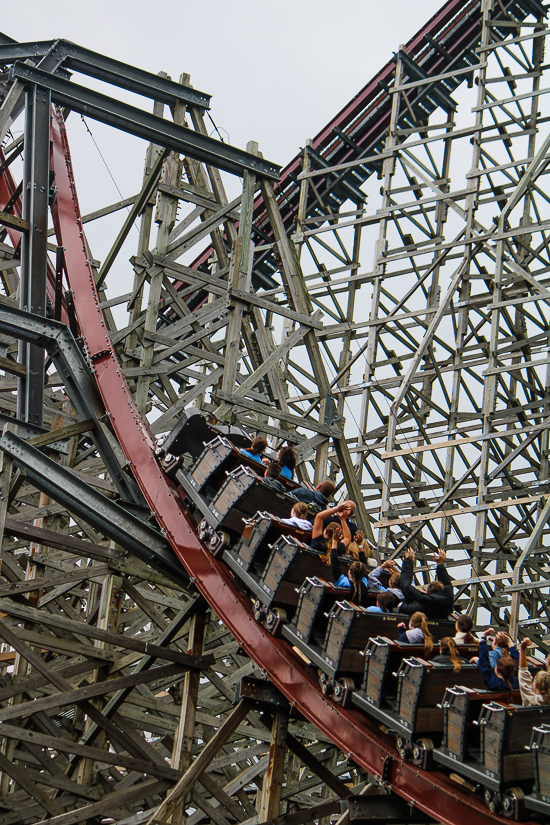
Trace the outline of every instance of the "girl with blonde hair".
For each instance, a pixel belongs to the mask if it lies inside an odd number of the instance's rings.
[[[409,622],[409,629],[407,630],[404,623],[399,623],[398,628],[403,629],[402,633],[398,636],[397,641],[401,643],[412,644],[424,644],[424,653],[427,655],[431,653],[434,647],[432,636],[428,628],[426,615],[418,611],[411,615]]]
[[[533,679],[528,669],[527,658],[527,648],[531,642],[528,638],[524,638],[521,643],[519,649],[519,685],[523,706],[538,705],[550,705],[550,674],[545,670],[540,670]]]
[[[461,670],[461,665],[467,663],[466,659],[458,655],[457,646],[455,640],[451,637],[443,637],[440,642],[440,653],[431,660],[435,664],[452,664],[455,673]]]

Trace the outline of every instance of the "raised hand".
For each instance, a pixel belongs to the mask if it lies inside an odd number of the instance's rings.
[[[404,555],[404,558],[409,559],[413,561],[415,560],[415,553],[413,549],[409,548],[410,549],[407,549]]]
[[[440,565],[444,564],[446,559],[446,554],[444,550],[440,548],[438,548],[438,553],[433,555],[437,556],[436,557],[437,564]]]
[[[363,542],[365,538],[364,532],[360,530],[357,530],[355,534],[354,540],[359,547]]]

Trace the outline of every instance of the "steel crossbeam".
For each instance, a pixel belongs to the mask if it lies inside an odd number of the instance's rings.
[[[49,189],[49,165],[51,98],[49,90],[35,86],[26,91],[26,118],[25,141],[26,148],[23,183],[23,219],[29,224],[29,231],[22,234],[20,304],[22,309],[37,315],[46,316],[47,252],[47,232]],[[36,346],[21,343],[19,360],[27,369],[26,375],[20,378],[20,387],[18,397],[18,418],[41,427],[43,422],[44,390],[44,352]]]
[[[17,62],[10,68],[10,79],[17,79],[50,91],[54,101],[116,128],[194,158],[199,161],[212,164],[233,174],[242,175],[245,169],[253,171],[260,176],[278,180],[280,167],[236,148],[125,103],[68,81],[63,78],[40,69]]]
[[[0,439],[0,450],[11,457],[17,465],[24,469],[31,483],[72,512],[93,525],[96,529],[144,562],[179,582],[187,580],[180,565],[163,537],[146,523],[101,493],[15,434],[7,431]]]
[[[172,105],[179,101],[206,109],[210,107],[210,95],[172,81],[168,78],[153,74],[82,47],[68,40],[59,40],[27,43],[0,43],[0,63],[8,65],[17,61],[22,62],[39,59],[41,66],[51,72],[57,72],[60,68],[73,70],[150,98]]]
[[[45,349],[51,357],[65,383],[77,410],[83,419],[91,418],[95,424],[92,436],[114,483],[117,487],[122,498],[140,502],[142,498],[132,479],[124,473],[123,467],[126,463],[123,453],[101,420],[104,415],[104,410],[100,402],[92,373],[71,333],[65,324],[42,318],[34,314],[0,304],[0,330],[3,334],[12,336],[39,350]]]

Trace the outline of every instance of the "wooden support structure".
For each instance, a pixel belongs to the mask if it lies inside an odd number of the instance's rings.
[[[243,437],[266,436],[271,459],[286,441],[297,449],[299,482],[335,481],[335,503],[350,497],[357,505],[356,520],[383,557],[398,556],[409,542],[416,549],[420,578],[428,580],[434,550],[443,546],[456,584],[456,610],[470,613],[478,630],[494,625],[528,637],[544,652],[549,652],[550,336],[548,121],[544,108],[546,18],[541,3],[450,1],[288,166],[278,181],[253,140],[243,153],[208,136],[206,101],[183,73],[178,82],[112,61],[101,75],[134,90],[148,90],[145,169],[140,193],[80,215],[63,107],[75,44],[16,56],[18,44],[0,43],[2,66],[16,62],[0,111],[0,134],[14,122],[23,129],[22,94],[28,84],[16,72],[31,71],[52,85],[51,237],[44,330],[29,332],[19,311],[21,238],[31,227],[21,216],[22,137],[0,159],[0,312],[12,313],[0,331],[0,426],[30,444],[127,513],[156,541],[155,552],[134,555],[104,534],[94,513],[74,513],[6,452],[0,459],[0,825],[95,823],[108,817],[118,825],[270,823],[280,825],[349,821],[341,801],[364,791],[367,769],[378,791],[396,780],[395,756],[379,757],[375,775],[354,742],[345,750],[341,707],[326,712],[337,724],[314,724],[297,679],[316,691],[312,668],[278,637],[293,662],[269,669],[259,657],[268,632],[261,626],[254,645],[234,629],[254,622],[250,601],[223,561],[238,528],[217,525],[209,534],[217,559],[197,549],[205,510],[161,470],[154,444],[194,408],[209,425],[237,425]],[[31,377],[17,351],[42,345],[52,340],[45,371],[43,426],[17,420],[17,386]],[[235,685],[258,670],[291,700],[268,710],[248,698],[235,705]],[[84,234],[87,223],[107,221],[108,242],[106,260],[96,261]],[[139,240],[127,270],[119,253],[139,218]],[[402,795],[430,812],[430,794],[412,796],[400,774]],[[243,178],[232,201],[225,192],[229,166]],[[164,138],[175,131],[188,140],[188,155]],[[174,459],[184,474],[196,457],[192,451]],[[105,57],[83,50],[78,69]],[[58,355],[69,340],[79,339],[63,363]],[[470,825],[483,821],[475,802]],[[224,615],[226,593],[237,594]],[[272,617],[285,621],[274,601]]]

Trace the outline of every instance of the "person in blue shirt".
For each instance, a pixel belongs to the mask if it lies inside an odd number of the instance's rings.
[[[358,558],[350,565],[346,576],[342,571],[340,564],[340,556],[351,541],[351,535],[347,521],[350,513],[349,503],[345,502],[339,509],[338,516],[340,520],[340,527],[336,528],[343,541],[333,541],[330,557],[333,579],[337,586],[350,588],[350,601],[359,605],[367,604],[368,583],[367,576],[368,572],[366,555],[360,551]],[[329,522],[324,530],[334,529],[335,525]],[[315,517],[320,519],[325,514],[320,514]]]
[[[376,601],[376,605],[373,605],[366,608],[367,612],[380,613],[392,613],[397,606],[397,599],[393,594],[386,591],[378,594]]]
[[[262,437],[254,438],[249,449],[241,449],[240,452],[244,455],[253,460],[262,463],[262,454],[267,447],[267,440]]]
[[[512,645],[508,651],[503,647],[503,654],[496,662],[494,666],[490,662],[489,654],[490,650],[485,638],[495,631],[491,628],[481,633],[482,637],[479,647],[479,655],[477,662],[482,674],[487,689],[500,692],[507,691],[519,690],[519,685],[517,671],[519,656],[517,649]]]
[[[337,549],[333,549],[331,553],[331,563],[333,576],[336,586],[350,589],[349,601],[359,605],[367,604],[368,582],[366,577],[368,570],[366,564],[360,561],[355,561],[350,565],[347,576],[341,572]]]
[[[285,478],[292,479],[293,477],[297,459],[296,452],[292,446],[282,446],[277,453],[277,461],[281,468],[280,477]]]
[[[329,479],[325,479],[314,489],[302,485],[292,490],[293,496],[298,500],[318,507],[323,510],[327,510],[329,498],[333,495],[335,488],[335,484]]]
[[[368,580],[370,589],[375,591],[379,590],[383,592],[390,592],[395,596],[398,602],[402,602],[404,598],[403,592],[400,588],[400,572],[397,567],[395,561],[392,559],[384,562],[369,573]],[[390,574],[389,584],[387,588],[382,585],[381,580],[381,576],[385,570]]]

